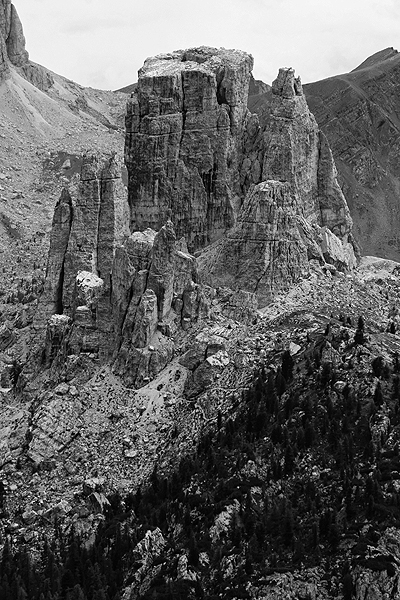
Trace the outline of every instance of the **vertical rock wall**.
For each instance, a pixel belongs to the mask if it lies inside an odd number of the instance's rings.
[[[80,327],[80,333],[75,332],[73,345],[76,350],[84,337],[82,344],[87,351],[93,350],[106,355],[113,351],[112,337],[114,330],[112,302],[112,271],[116,248],[128,235],[129,212],[125,188],[122,183],[120,165],[114,156],[102,164],[97,154],[84,156],[80,182],[63,191],[55,209],[54,214],[45,284],[38,313],[38,320],[45,321],[53,314],[63,314],[73,319]]]
[[[45,321],[53,314],[61,314],[63,310],[64,262],[69,240],[73,215],[73,208],[71,195],[69,190],[63,189],[60,197],[55,207],[50,238],[50,246],[48,258],[44,289],[41,300],[41,305],[42,317]]]
[[[332,262],[339,268],[351,268],[355,262],[351,241],[351,220],[345,199],[336,181],[336,172],[329,146],[308,109],[301,86],[292,69],[281,69],[273,87],[272,108],[262,121],[246,109],[252,57],[244,52],[202,47],[148,59],[140,73],[137,94],[127,104],[125,160],[129,173],[128,195],[122,185],[118,161],[113,156],[103,165],[96,154],[84,158],[80,182],[62,195],[55,212],[45,290],[41,304],[42,315],[63,315],[66,319],[50,319],[46,347],[46,364],[50,364],[59,351],[69,354],[90,353],[103,362],[112,361],[115,370],[128,385],[140,386],[153,377],[173,358],[175,334],[181,329],[186,330],[202,310],[202,288],[198,283],[197,263],[204,280],[216,287],[221,285],[257,294],[260,303],[267,303],[275,291],[285,289],[309,272],[309,259]],[[190,248],[206,248],[197,261],[178,240],[184,236]]]
[[[233,225],[237,209],[241,204],[238,167],[241,156],[241,139],[243,124],[246,115],[249,80],[253,63],[252,56],[240,51],[203,47],[159,56],[147,60],[139,73],[137,92],[127,105],[125,159],[129,174],[129,201],[131,213],[131,230],[142,230],[148,227],[158,230],[169,216],[173,220],[178,238],[185,236],[191,250],[202,247],[220,237]]]
[[[38,321],[47,326],[44,362],[49,367],[55,360],[58,369],[69,355],[89,354],[103,362],[114,362],[115,371],[131,386],[140,386],[157,374],[174,356],[174,345],[171,332],[197,318],[200,302],[200,293],[197,278],[195,258],[177,248],[175,232],[170,220],[157,233],[150,229],[129,234],[129,210],[126,191],[122,183],[120,165],[114,156],[102,163],[97,155],[88,155],[84,157],[79,184],[63,191],[55,209],[45,285],[38,311]]]
[[[270,180],[257,185],[249,193],[240,211],[236,225],[224,240],[206,249],[199,257],[199,267],[202,278],[212,284],[219,284],[237,290],[244,289],[256,294],[261,304],[265,305],[271,298],[274,292],[280,291],[294,283],[308,272],[308,256],[307,247],[300,234],[297,217],[298,213],[297,201],[289,183]]]
[[[308,108],[299,77],[295,78],[293,69],[281,69],[272,87],[272,104],[262,118],[248,113],[243,131],[242,159],[240,177],[242,193],[247,193],[235,225],[223,241],[205,250],[199,258],[200,275],[212,285],[226,285],[234,289],[243,289],[256,293],[260,302],[264,304],[270,300],[274,291],[287,288],[309,271],[308,261],[312,258],[330,263],[343,270],[356,266],[351,234],[352,222],[346,201],[337,181],[335,166],[329,146]]]
[[[352,228],[352,221],[346,201],[338,183],[336,169],[327,140],[319,128],[307,105],[300,80],[291,68],[282,68],[272,86],[272,102],[260,121],[257,115],[248,116],[244,139],[243,161],[241,167],[241,181],[245,192],[251,185],[270,180],[284,181],[289,182],[298,199],[298,209],[311,225],[327,226],[341,238],[346,238]]]
[[[23,66],[28,63],[29,57],[28,53],[25,48],[25,39],[21,22],[14,6],[10,0],[0,0],[0,81],[8,76],[9,72],[9,62],[18,67]]]

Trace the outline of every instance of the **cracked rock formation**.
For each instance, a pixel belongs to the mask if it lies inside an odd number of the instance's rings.
[[[285,181],[290,183],[293,192],[298,198],[299,211],[310,223],[328,227],[339,237],[346,239],[352,228],[352,221],[346,201],[337,181],[337,172],[327,140],[320,130],[307,105],[300,80],[292,68],[282,68],[272,86],[272,103],[261,119],[256,115],[249,115],[245,132],[244,157],[241,168],[241,179],[243,188],[246,192],[252,184],[257,184],[266,180]]]
[[[45,354],[45,365],[57,365],[67,357],[84,353],[111,365],[128,386],[142,387],[172,360],[179,331],[186,331],[207,309],[206,289],[198,284],[197,261],[187,250],[185,238],[190,248],[199,248],[213,241],[198,258],[203,281],[214,287],[230,288],[238,297],[232,308],[237,312],[240,292],[256,294],[259,302],[267,303],[275,292],[285,289],[309,272],[309,259],[332,263],[336,268],[347,269],[356,265],[351,240],[352,223],[345,199],[336,180],[336,172],[329,146],[308,109],[300,80],[295,78],[293,69],[281,69],[272,87],[272,108],[263,121],[248,112],[247,101],[252,58],[244,52],[201,47],[148,59],[140,73],[137,95],[128,102],[125,159],[129,173],[128,195],[122,183],[119,164],[114,156],[101,165],[97,154],[84,157],[80,181],[63,192],[55,210],[45,288],[38,314],[48,325]],[[61,323],[60,316],[70,319]]]
[[[353,268],[356,264],[351,234],[352,222],[346,201],[337,181],[335,166],[329,146],[308,108],[299,77],[295,78],[293,69],[281,69],[272,87],[273,98],[269,112],[260,120],[258,116],[248,114],[244,134],[243,158],[240,175],[243,192],[248,191],[235,225],[225,238],[206,249],[199,258],[200,274],[212,285],[223,285],[236,289],[244,289],[256,294],[261,304],[270,300],[272,293],[287,288],[308,272],[308,260],[317,259],[322,263],[327,262],[342,270]]]
[[[252,58],[243,52],[202,48],[156,56],[147,60],[139,75],[137,92],[128,103],[125,160],[129,174],[129,200],[132,230],[158,229],[171,214],[178,237],[185,236],[191,249],[203,248],[213,241],[219,247],[212,262],[213,250],[205,252],[206,258],[200,260],[202,275],[213,285],[228,285],[257,293],[263,301],[275,290],[285,288],[307,272],[307,257],[329,262],[342,269],[351,268],[356,263],[352,243],[352,222],[347,204],[337,181],[335,166],[329,146],[308,108],[300,80],[291,68],[282,68],[273,84],[271,108],[261,119],[246,109]],[[275,199],[278,187],[286,199],[278,209],[267,203],[257,214],[257,219],[267,219],[260,224],[265,233],[253,232],[247,214],[254,199],[245,199],[252,186],[271,181],[269,189]],[[250,248],[258,247],[256,266]],[[283,191],[276,182],[288,183]],[[259,192],[265,195],[264,187]]]
[[[146,60],[139,74],[137,92],[128,103],[126,122],[125,162],[129,173],[129,201],[131,213],[131,230],[143,230],[149,227],[158,230],[170,216],[174,224],[178,238],[185,236],[190,250],[198,249],[220,237],[234,224],[236,212],[241,203],[241,193],[237,174],[241,151],[241,136],[246,115],[250,74],[253,64],[252,56],[240,51],[201,47],[157,56]]]
[[[25,40],[22,25],[15,7],[10,0],[0,0],[0,81],[8,76],[9,72],[9,63],[12,63],[14,66],[21,67],[27,64],[29,60],[29,55],[25,48]]]
[[[201,309],[202,297],[197,280],[196,261],[189,253],[180,250],[172,223],[168,221],[157,233],[150,229],[130,234],[127,195],[121,179],[120,165],[114,156],[101,165],[97,155],[86,155],[83,160],[81,177],[78,183],[63,191],[55,209],[46,278],[37,318],[39,327],[47,324],[44,358],[44,364],[60,369],[66,358],[84,353],[106,362],[114,363],[115,370],[128,385],[139,386],[155,376],[174,356],[173,332],[181,327],[187,328]]]
[[[328,226],[336,235],[345,236],[351,231],[352,222],[347,204],[336,178],[337,173],[329,146],[308,108],[299,77],[295,78],[293,69],[280,69],[277,79],[273,83],[272,89],[273,97],[269,127],[267,134],[262,172],[263,180],[272,179],[289,182],[293,190],[301,200],[301,209],[306,219],[321,226]]]
[[[296,217],[298,209],[296,199],[292,192],[290,184],[271,180],[260,183],[249,193],[239,214],[237,224],[224,240],[204,251],[200,258],[200,269],[206,279],[219,282],[223,285],[235,289],[244,289],[256,293],[261,303],[269,300],[273,292],[278,291],[289,284],[293,283],[308,272],[308,263],[307,248],[300,235]]]

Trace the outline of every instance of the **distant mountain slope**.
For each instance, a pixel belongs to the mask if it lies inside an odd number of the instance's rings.
[[[340,178],[355,224],[355,234],[361,245],[364,254],[373,254],[396,260],[400,259],[400,205],[399,201],[400,187],[400,54],[392,48],[387,48],[370,57],[350,73],[336,76],[304,86],[308,103],[321,128],[327,136],[340,174]]]
[[[376,255],[400,261],[400,54],[392,48],[387,48],[368,58],[355,69],[349,73],[336,76],[303,86],[310,109],[329,141],[339,173],[339,180],[345,194],[354,222],[354,233],[361,246],[362,253]],[[271,100],[271,91],[250,95],[248,106],[250,110],[261,115]]]
[[[136,89],[137,87],[137,83],[134,83],[119,89],[115,91],[117,92],[121,92],[122,93],[129,94],[133,93]]]
[[[15,9],[9,0],[0,0],[0,243],[0,262],[3,266],[0,273],[0,288],[4,282],[9,288],[16,276],[16,262],[18,262],[18,277],[32,273],[35,265],[42,265],[47,252],[47,234],[51,225],[54,203],[58,198],[62,187],[80,168],[81,152],[95,150],[106,153],[113,152],[122,154],[126,95],[113,92],[86,88],[52,72],[29,60],[21,24]]]
[[[358,66],[352,72],[373,66],[378,64],[389,59],[397,57],[398,53],[399,52],[392,47],[390,47],[376,53],[365,60]]]

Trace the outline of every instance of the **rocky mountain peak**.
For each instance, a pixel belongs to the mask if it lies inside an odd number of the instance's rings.
[[[129,201],[131,213],[131,230],[150,227],[157,230],[165,223],[171,211],[178,238],[185,236],[190,250],[195,250],[218,238],[233,225],[237,208],[241,201],[237,176],[242,131],[247,113],[248,90],[253,58],[243,51],[200,47],[160,55],[147,59],[139,74],[137,89],[129,103],[126,121],[125,161],[129,175]]]
[[[213,305],[210,300],[219,288],[228,288],[248,315],[253,314],[257,299],[261,307],[309,273],[310,259],[340,270],[352,269],[356,264],[351,237],[351,220],[345,199],[337,183],[334,163],[327,143],[310,112],[294,69],[281,69],[275,82],[271,111],[264,122],[247,110],[247,103],[252,57],[244,52],[202,47],[148,58],[140,72],[137,92],[127,105],[125,159],[129,176],[128,194],[122,182],[120,161],[114,154],[105,161],[95,152],[83,155],[81,176],[63,193],[55,209],[44,292],[37,315],[42,331],[46,326],[45,364],[57,374],[65,368],[70,356],[90,355],[103,364],[108,364],[127,386],[142,387],[170,363],[190,330],[197,327]],[[236,314],[235,300],[230,300],[230,314]],[[187,249],[199,250],[198,260]]]
[[[296,96],[302,96],[303,94],[302,86],[300,77],[295,77],[295,69],[291,68],[280,68],[277,78],[274,81],[272,85],[272,93],[277,96],[280,96],[284,98],[292,98]]]
[[[387,60],[394,58],[398,56],[398,51],[392,47],[389,47],[375,53],[366,59],[359,65],[351,71],[353,72],[357,71],[377,65]]]
[[[9,62],[15,66],[20,67],[28,63],[29,57],[28,53],[25,48],[25,39],[21,22],[15,7],[10,0],[0,0],[0,79],[7,76],[9,69]]]

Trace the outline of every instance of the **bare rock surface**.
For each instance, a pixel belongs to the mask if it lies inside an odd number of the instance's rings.
[[[269,179],[288,182],[299,199],[299,204],[304,217],[313,224],[327,226],[341,238],[351,231],[352,223],[347,203],[337,181],[335,165],[328,145],[307,105],[300,80],[292,68],[281,68],[273,84],[270,104],[260,116],[256,114],[249,116],[245,138],[245,155],[241,170],[241,179],[246,190],[250,185]]]
[[[23,33],[22,25],[15,7],[10,0],[2,0],[0,4],[0,81],[6,77],[10,76],[9,61],[15,66],[20,67],[28,63],[29,57],[28,53],[25,48],[25,39]]]
[[[290,184],[277,181],[267,181],[257,185],[248,195],[238,217],[237,224],[225,239],[203,252],[199,259],[200,271],[209,283],[217,281],[222,285],[236,289],[245,289],[257,295],[261,303],[266,303],[274,292],[293,283],[308,273],[307,249],[298,231],[296,219],[296,201],[291,192]]]
[[[237,217],[237,222],[225,238],[206,249],[199,258],[200,273],[211,285],[219,284],[256,293],[260,302],[265,304],[275,291],[289,286],[308,272],[308,259],[319,259],[344,270],[355,268],[356,262],[351,233],[352,222],[347,204],[336,178],[336,170],[330,149],[307,105],[299,78],[295,78],[293,69],[281,69],[273,84],[270,110],[261,123],[256,115],[248,115],[241,175],[243,190],[249,190]]]
[[[191,250],[198,248],[221,236],[233,224],[237,205],[241,203],[237,172],[240,155],[240,139],[246,112],[250,72],[253,64],[252,56],[240,51],[201,47],[158,56],[148,59],[140,71],[137,89],[129,103],[126,124],[125,160],[129,175],[129,202],[131,209],[131,229],[141,229],[149,227],[158,230],[170,215],[179,238],[185,236]]]
[[[400,128],[398,119],[399,107],[397,90],[400,70],[400,55],[394,48],[387,48],[371,56],[353,71],[308,84],[304,88],[308,103],[321,129],[328,139],[339,173],[339,178],[352,214],[355,235],[365,254],[372,254],[396,260],[400,257],[398,238],[399,219],[398,200],[399,172],[398,165]]]
[[[80,179],[62,193],[54,215],[46,277],[43,292],[35,319],[36,329],[41,332],[47,327],[45,346],[45,362],[55,373],[66,368],[68,356],[84,353],[95,356],[101,363],[114,361],[116,370],[127,384],[137,387],[155,377],[174,357],[174,336],[183,329],[188,329],[198,318],[207,303],[197,282],[197,269],[194,257],[178,249],[173,223],[169,220],[157,233],[151,229],[130,234],[127,198],[121,179],[121,169],[115,156],[110,158],[103,164],[98,155],[87,155],[83,160]]]

